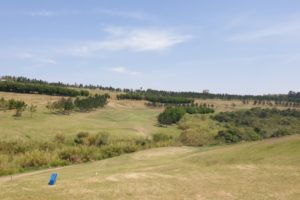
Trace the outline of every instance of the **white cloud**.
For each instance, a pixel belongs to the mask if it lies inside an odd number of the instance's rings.
[[[170,30],[156,29],[141,29],[137,28],[133,29],[126,29],[118,27],[112,27],[105,30],[111,35],[106,39],[87,43],[72,50],[78,55],[89,55],[95,53],[99,51],[107,51],[128,50],[136,52],[149,51],[161,51],[172,47],[178,44],[183,43],[191,39],[191,35],[186,35],[180,34]]]
[[[123,67],[115,67],[117,68],[112,68],[111,70],[118,73],[123,73],[127,70]]]
[[[108,70],[115,72],[116,73],[122,74],[126,74],[134,76],[140,75],[141,74],[140,72],[132,71],[131,71],[124,67],[115,67]]]

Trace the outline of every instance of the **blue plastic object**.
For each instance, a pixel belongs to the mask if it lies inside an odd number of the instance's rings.
[[[51,186],[55,185],[57,177],[57,173],[52,173],[50,179],[49,183],[47,184]]]

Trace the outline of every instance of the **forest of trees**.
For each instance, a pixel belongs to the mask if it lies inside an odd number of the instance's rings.
[[[88,96],[89,92],[86,90],[81,90],[71,89],[66,87],[60,86],[51,85],[43,83],[20,82],[8,81],[0,81],[0,91],[9,92],[36,94],[56,95],[59,96],[69,96],[73,97],[78,96]]]

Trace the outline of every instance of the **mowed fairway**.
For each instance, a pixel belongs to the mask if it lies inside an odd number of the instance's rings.
[[[59,174],[57,184],[53,187],[46,185],[52,171],[42,171],[31,174],[16,175],[11,182],[10,177],[0,177],[0,199],[6,200],[17,199],[92,199],[219,199],[300,199],[300,136],[296,135],[277,139],[271,139],[263,141],[226,146],[205,148],[171,147],[148,150],[101,161],[73,166],[55,170]]]
[[[13,117],[14,111],[0,111],[0,135],[3,140],[25,139],[42,141],[40,140],[48,141],[53,139],[56,134],[63,134],[68,138],[72,137],[81,131],[88,132],[92,134],[102,132],[106,132],[110,134],[112,139],[130,139],[133,137],[147,137],[155,133],[164,133],[176,136],[180,133],[176,126],[173,126],[166,128],[156,126],[157,122],[157,116],[161,111],[161,109],[155,109],[146,107],[143,102],[110,100],[109,104],[105,108],[86,113],[82,112],[74,112],[69,115],[55,114],[49,112],[45,107],[48,101],[56,100],[60,97],[54,97],[43,95],[35,95],[8,93],[0,92],[0,98],[3,97],[6,99],[13,98],[25,101],[28,105],[33,104],[38,106],[37,111],[31,119],[29,111],[25,111],[20,119]]]

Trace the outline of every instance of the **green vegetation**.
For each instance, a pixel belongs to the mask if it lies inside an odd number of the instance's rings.
[[[167,107],[158,117],[158,121],[160,124],[164,124],[169,125],[175,123],[176,123],[183,117],[186,112],[185,108],[181,107]]]
[[[77,97],[75,101],[74,100],[74,105],[81,111],[89,111],[96,108],[103,107],[108,103],[108,99],[111,97],[107,94],[101,95],[96,94],[95,96],[91,96],[87,98],[81,99]]]
[[[300,112],[298,111],[289,109],[285,110],[269,109],[254,108],[249,110],[243,111],[234,112],[220,113],[212,118],[219,122],[224,124],[225,129],[219,132],[216,138],[223,141],[227,143],[234,143],[242,141],[252,141],[274,137],[278,137],[286,135],[297,134],[300,129]]]
[[[88,132],[80,132],[74,137],[73,141],[65,141],[65,135],[56,135],[52,142],[24,141],[20,140],[10,141],[0,141],[0,175],[5,175],[17,173],[35,169],[50,167],[62,166],[72,164],[98,160],[114,157],[126,153],[131,153],[140,150],[156,147],[168,146],[174,143],[171,136],[165,135],[161,133],[153,135],[153,139],[149,139],[141,137],[136,139],[124,140],[118,140],[110,139],[110,135],[106,133],[91,134]]]
[[[190,146],[201,146],[214,145],[222,143],[235,143],[243,141],[252,141],[295,134],[299,134],[300,126],[300,113],[299,111],[287,109],[288,110],[269,109],[254,108],[247,110],[243,110],[231,112],[222,112],[215,115],[208,116],[202,115],[185,115],[182,120],[179,121],[178,126],[182,131],[182,132],[179,138],[182,144]]]

